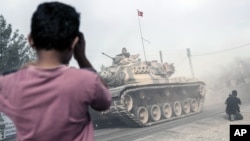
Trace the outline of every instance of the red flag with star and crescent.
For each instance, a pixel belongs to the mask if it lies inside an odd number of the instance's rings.
[[[139,16],[143,17],[143,12],[138,10],[137,9],[138,13],[138,17]]]

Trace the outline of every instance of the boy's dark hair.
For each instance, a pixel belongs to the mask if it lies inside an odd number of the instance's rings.
[[[72,43],[75,37],[78,36],[79,32],[80,18],[80,14],[76,12],[76,10],[72,7],[68,5],[62,3],[56,2],[49,2],[47,3],[40,4],[35,12],[32,17],[31,26],[31,35],[33,39],[35,48],[37,49],[50,50],[54,49],[58,51],[63,51],[70,48],[70,46]]]

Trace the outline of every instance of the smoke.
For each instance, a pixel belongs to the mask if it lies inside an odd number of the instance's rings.
[[[229,94],[231,94],[232,90],[237,90],[238,92],[238,96],[242,101],[243,105],[245,103],[249,103],[250,101],[250,58],[241,58],[237,57],[239,58],[234,58],[232,61],[227,64],[222,64],[219,68],[215,68],[214,72],[210,72],[202,77],[201,80],[205,82],[206,84],[207,93],[206,95],[205,104],[209,105],[218,104],[224,104],[225,101]]]

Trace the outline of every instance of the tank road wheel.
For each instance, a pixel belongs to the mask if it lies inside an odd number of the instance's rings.
[[[179,101],[175,101],[173,106],[173,110],[176,116],[180,116],[182,114],[182,110],[181,103]]]
[[[186,114],[190,113],[190,109],[191,109],[189,100],[184,100],[182,103],[182,108],[184,113]]]
[[[162,116],[167,119],[171,117],[172,115],[172,109],[170,104],[168,103],[164,103],[161,107]]]
[[[199,108],[198,101],[196,99],[192,99],[191,102],[191,109],[193,112],[197,112]]]
[[[133,100],[131,96],[127,94],[126,94],[124,95],[123,96],[123,102],[125,106],[127,109],[127,111],[131,111],[133,107]]]
[[[146,124],[148,122],[149,118],[149,116],[148,111],[146,107],[138,107],[140,108],[136,108],[136,116],[137,118],[142,124]]]
[[[159,121],[161,117],[161,111],[159,106],[155,104],[151,106],[150,106],[149,110],[150,109],[149,113],[150,117],[153,121]]]

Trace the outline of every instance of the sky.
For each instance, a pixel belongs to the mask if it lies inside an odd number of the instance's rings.
[[[164,62],[174,63],[176,70],[175,76],[182,76],[191,77],[191,71],[189,61],[187,57],[187,48],[190,48],[191,54],[191,60],[195,76],[199,78],[208,75],[212,72],[217,71],[222,67],[231,67],[226,65],[236,59],[243,59],[249,57],[250,47],[250,0],[59,0],[62,2],[72,5],[81,15],[81,25],[80,30],[84,33],[86,40],[86,55],[98,71],[103,63],[104,66],[110,66],[113,60],[101,54],[103,52],[111,56],[121,53],[121,48],[126,47],[130,54],[139,54],[142,61],[146,57],[147,61],[154,60],[160,61],[160,57],[159,52],[162,52]],[[0,13],[4,16],[8,23],[12,24],[13,29],[19,29],[21,33],[27,36],[30,31],[30,20],[33,13],[39,4],[46,1],[42,0],[1,0],[0,9]],[[137,9],[143,12],[143,17],[138,17],[137,13]],[[70,66],[77,66],[76,62],[72,60]],[[144,40],[142,45],[141,34]],[[142,31],[140,34],[140,26]]]

